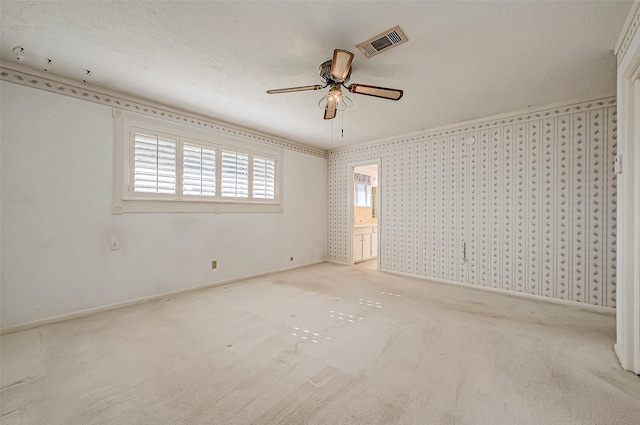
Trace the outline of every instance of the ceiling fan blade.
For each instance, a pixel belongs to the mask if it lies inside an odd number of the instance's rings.
[[[351,93],[363,94],[371,96],[393,100],[399,100],[403,95],[403,90],[372,86],[360,84],[352,84],[347,87]]]
[[[332,60],[330,73],[333,79],[337,82],[342,82],[346,79],[349,74],[354,54],[346,50],[340,49],[335,49]]]
[[[275,94],[286,93],[303,91],[318,90],[324,88],[324,86],[320,85],[310,85],[308,86],[293,87],[289,88],[277,89],[267,90],[268,95],[269,94]]]
[[[336,98],[328,97],[326,106],[325,108],[324,119],[327,120],[335,118],[336,114],[337,106]]]

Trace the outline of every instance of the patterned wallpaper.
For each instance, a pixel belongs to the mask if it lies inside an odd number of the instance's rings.
[[[334,152],[329,161],[329,260],[348,262],[348,172],[350,163],[381,158],[381,177],[380,269],[424,277],[466,283],[608,307],[616,307],[616,180],[613,167],[616,148],[616,100],[611,97],[452,128],[442,131]],[[470,136],[476,137],[474,145],[466,143]],[[468,262],[462,261],[465,243]]]

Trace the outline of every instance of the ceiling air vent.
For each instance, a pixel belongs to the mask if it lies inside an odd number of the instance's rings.
[[[389,49],[405,42],[409,40],[400,27],[397,26],[376,36],[364,42],[355,46],[368,58],[369,58]]]

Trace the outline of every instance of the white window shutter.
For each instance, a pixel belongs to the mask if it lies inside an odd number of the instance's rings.
[[[226,150],[222,150],[221,155],[221,196],[225,197],[248,198],[249,192],[249,155],[245,153],[230,151]]]
[[[253,188],[252,197],[258,199],[275,199],[275,167],[276,163],[275,159],[257,156],[253,156]]]
[[[172,194],[176,194],[176,142],[170,139],[138,133],[135,133],[134,140],[134,177],[133,182],[134,192],[144,192],[151,193]]]
[[[216,196],[216,153],[215,149],[209,149],[201,146],[184,143],[183,146],[183,194],[187,195]]]

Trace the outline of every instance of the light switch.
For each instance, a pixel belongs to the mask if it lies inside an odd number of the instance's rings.
[[[110,238],[110,249],[113,250],[119,250],[120,248],[120,241],[118,237],[114,236]]]

